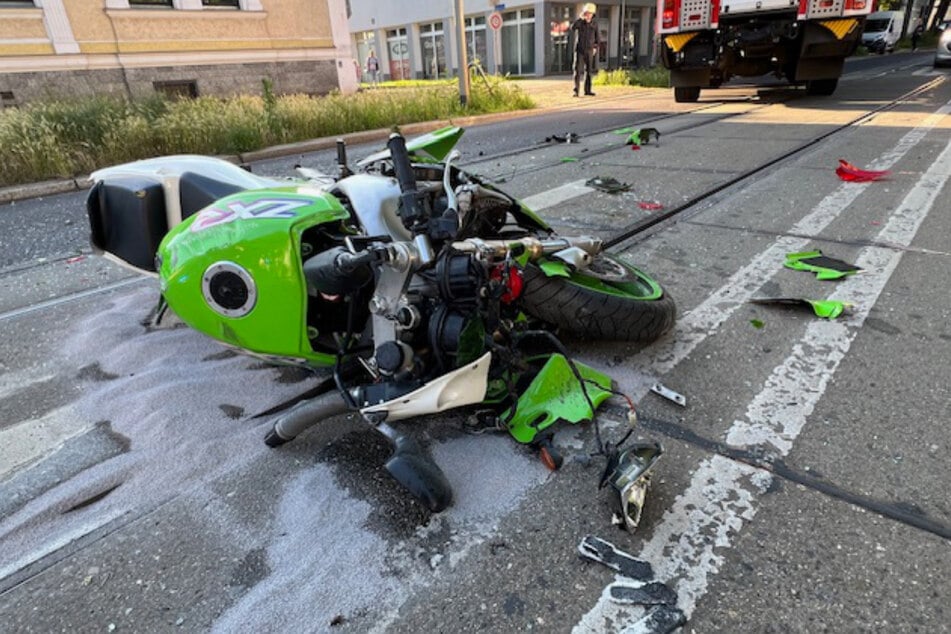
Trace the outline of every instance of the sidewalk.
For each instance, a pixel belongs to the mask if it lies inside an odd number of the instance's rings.
[[[400,126],[405,135],[418,135],[449,125],[468,126],[500,120],[534,115],[544,111],[586,106],[596,99],[615,98],[647,89],[625,86],[595,86],[596,97],[572,97],[573,84],[571,75],[552,77],[510,80],[532,98],[536,105],[536,109],[478,115],[410,124]],[[334,147],[338,138],[342,138],[350,145],[387,139],[390,133],[390,127],[310,140],[266,148],[233,156],[221,157],[239,163],[252,163],[256,161],[322,150]],[[87,176],[67,179],[60,179],[0,188],[0,204],[87,189],[92,185]]]

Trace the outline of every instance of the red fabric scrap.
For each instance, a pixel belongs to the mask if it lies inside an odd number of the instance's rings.
[[[641,209],[649,211],[653,211],[663,209],[663,205],[655,202],[642,201],[638,203]]]
[[[839,159],[839,165],[836,169],[836,173],[842,181],[855,182],[867,182],[881,180],[891,173],[887,170],[866,170],[860,169],[843,159]]]
[[[631,150],[640,150],[641,148],[641,146],[637,144],[632,144],[631,146]]]

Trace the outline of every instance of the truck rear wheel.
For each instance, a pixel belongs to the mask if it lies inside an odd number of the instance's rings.
[[[806,82],[806,91],[808,95],[827,96],[832,95],[837,88],[838,78],[834,78],[830,79],[824,79],[810,80]]]
[[[675,102],[682,103],[690,103],[697,102],[699,98],[701,88],[698,86],[676,86],[674,89]]]

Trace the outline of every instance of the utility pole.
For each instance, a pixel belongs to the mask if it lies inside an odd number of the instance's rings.
[[[463,0],[455,0],[455,18],[457,33],[455,38],[457,42],[457,54],[459,69],[459,86],[460,102],[463,107],[467,106],[470,91],[467,55],[466,30]]]

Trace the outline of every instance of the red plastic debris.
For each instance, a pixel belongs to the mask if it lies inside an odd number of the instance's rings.
[[[79,256],[71,257],[66,260],[66,264],[72,264],[80,262],[84,260],[85,256],[81,255]]]
[[[641,146],[637,144],[632,144],[631,146],[631,150],[635,150],[634,151],[642,149],[641,148]]]
[[[891,173],[887,170],[866,170],[860,169],[843,159],[839,159],[839,165],[836,169],[836,173],[842,181],[857,182],[865,182],[876,181],[884,178]]]
[[[654,211],[663,209],[663,205],[655,202],[642,201],[638,203],[638,204],[641,209],[648,211]]]

